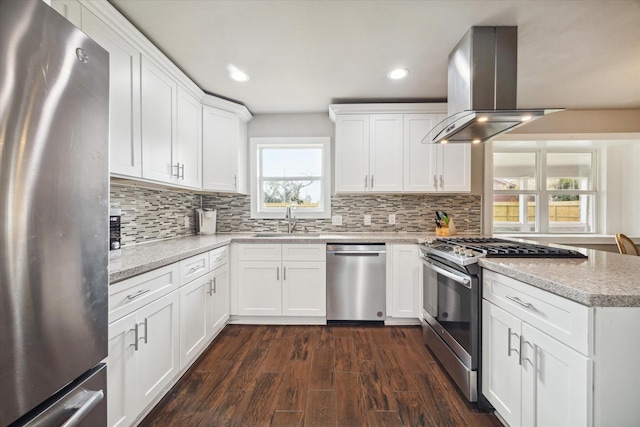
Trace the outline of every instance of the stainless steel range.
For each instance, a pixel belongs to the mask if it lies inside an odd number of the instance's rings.
[[[485,257],[496,257],[571,258],[587,258],[581,253],[574,250],[537,245],[495,238],[443,238],[435,240],[430,239],[420,246],[423,269],[423,333],[425,341],[469,401],[476,402],[482,407],[491,407],[482,396],[479,372],[481,352],[481,269],[478,265],[478,259]]]

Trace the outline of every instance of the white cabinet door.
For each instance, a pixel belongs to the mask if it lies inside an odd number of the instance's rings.
[[[205,347],[208,342],[208,321],[207,317],[209,300],[208,298],[211,287],[212,275],[208,274],[192,281],[179,289],[180,297],[180,369],[183,370],[198,356]]]
[[[229,268],[226,264],[217,268],[211,273],[212,277],[212,286],[209,293],[208,313],[207,317],[208,327],[208,333],[209,339],[213,338],[224,326],[229,318]]]
[[[483,393],[503,419],[512,427],[520,426],[522,413],[521,389],[522,383],[519,359],[519,341],[521,334],[521,323],[519,319],[485,300],[482,303],[483,312],[482,331],[482,375]]]
[[[587,426],[590,418],[589,412],[593,408],[589,404],[591,397],[590,377],[591,367],[589,359],[537,329],[523,322],[522,333],[523,338],[522,347],[522,426],[562,426]]]
[[[289,316],[326,316],[326,262],[310,262],[296,261],[294,262],[283,262],[282,267],[282,315]]]
[[[180,87],[178,87],[177,102],[177,153],[178,175],[177,184],[196,189],[202,189],[202,108],[199,100]]]
[[[369,191],[369,134],[370,130],[369,119],[369,115],[341,115],[336,117],[335,133],[336,131],[335,142],[336,151],[335,158],[335,192],[360,192]]]
[[[267,261],[269,262],[251,261],[239,262],[238,275],[238,291],[239,315],[262,316],[280,316],[282,312],[281,267],[281,262]]]
[[[175,178],[178,174],[176,146],[177,133],[176,124],[176,109],[177,83],[161,69],[143,57],[142,62],[142,130],[143,168],[143,178],[170,183],[176,183]]]
[[[469,192],[471,189],[471,144],[467,143],[453,143],[449,144],[438,144],[441,160],[441,171],[439,175],[439,187],[440,191],[449,192]]]
[[[405,114],[404,119],[404,175],[403,190],[406,192],[432,192],[437,191],[438,159],[438,144],[422,144],[421,142],[424,137],[438,122],[439,116],[434,114]]]
[[[139,350],[136,356],[136,371],[138,383],[137,391],[141,409],[146,408],[180,372],[179,353],[179,292],[175,291],[141,308],[137,313],[137,321],[139,332]]]
[[[420,261],[418,245],[394,245],[392,247],[392,317],[399,318],[419,318],[421,311],[420,302],[422,299],[420,295],[422,279],[422,265]]]
[[[107,374],[108,404],[107,426],[112,427],[122,427],[130,425],[141,409],[136,394],[136,375],[135,358],[136,354],[134,329],[136,324],[136,314],[135,312],[110,324],[108,329],[109,339],[108,345]]]
[[[401,192],[403,187],[403,116],[399,114],[378,114],[370,116],[369,165],[369,190],[376,192]]]
[[[142,153],[140,121],[140,52],[136,49],[124,38],[86,9],[82,7],[82,30],[110,53],[109,77],[110,81],[109,88],[110,105],[109,109],[110,125],[110,170],[112,174],[134,177],[142,177],[142,166],[141,159]]]
[[[213,191],[236,192],[238,180],[238,169],[241,129],[239,117],[232,113],[208,106],[203,106],[203,189]]]

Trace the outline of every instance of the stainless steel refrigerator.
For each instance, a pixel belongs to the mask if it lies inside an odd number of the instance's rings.
[[[0,426],[13,425],[62,426],[106,426],[106,370],[101,361],[107,357],[108,227],[108,106],[109,54],[40,0],[0,0]]]

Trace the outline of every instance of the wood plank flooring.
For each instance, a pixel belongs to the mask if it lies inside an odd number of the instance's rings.
[[[145,427],[160,426],[343,426],[347,427],[456,426],[500,427],[500,422],[492,415],[478,411],[477,406],[466,401],[431,353],[422,343],[421,329],[417,327],[343,326],[262,326],[228,325],[200,359],[140,425]]]

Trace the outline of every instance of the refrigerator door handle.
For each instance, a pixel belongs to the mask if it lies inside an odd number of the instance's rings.
[[[84,394],[88,396],[81,402],[71,404],[66,407],[76,409],[78,410],[60,427],[77,427],[83,419],[103,400],[104,396],[103,390],[99,390],[97,391],[86,391]]]

